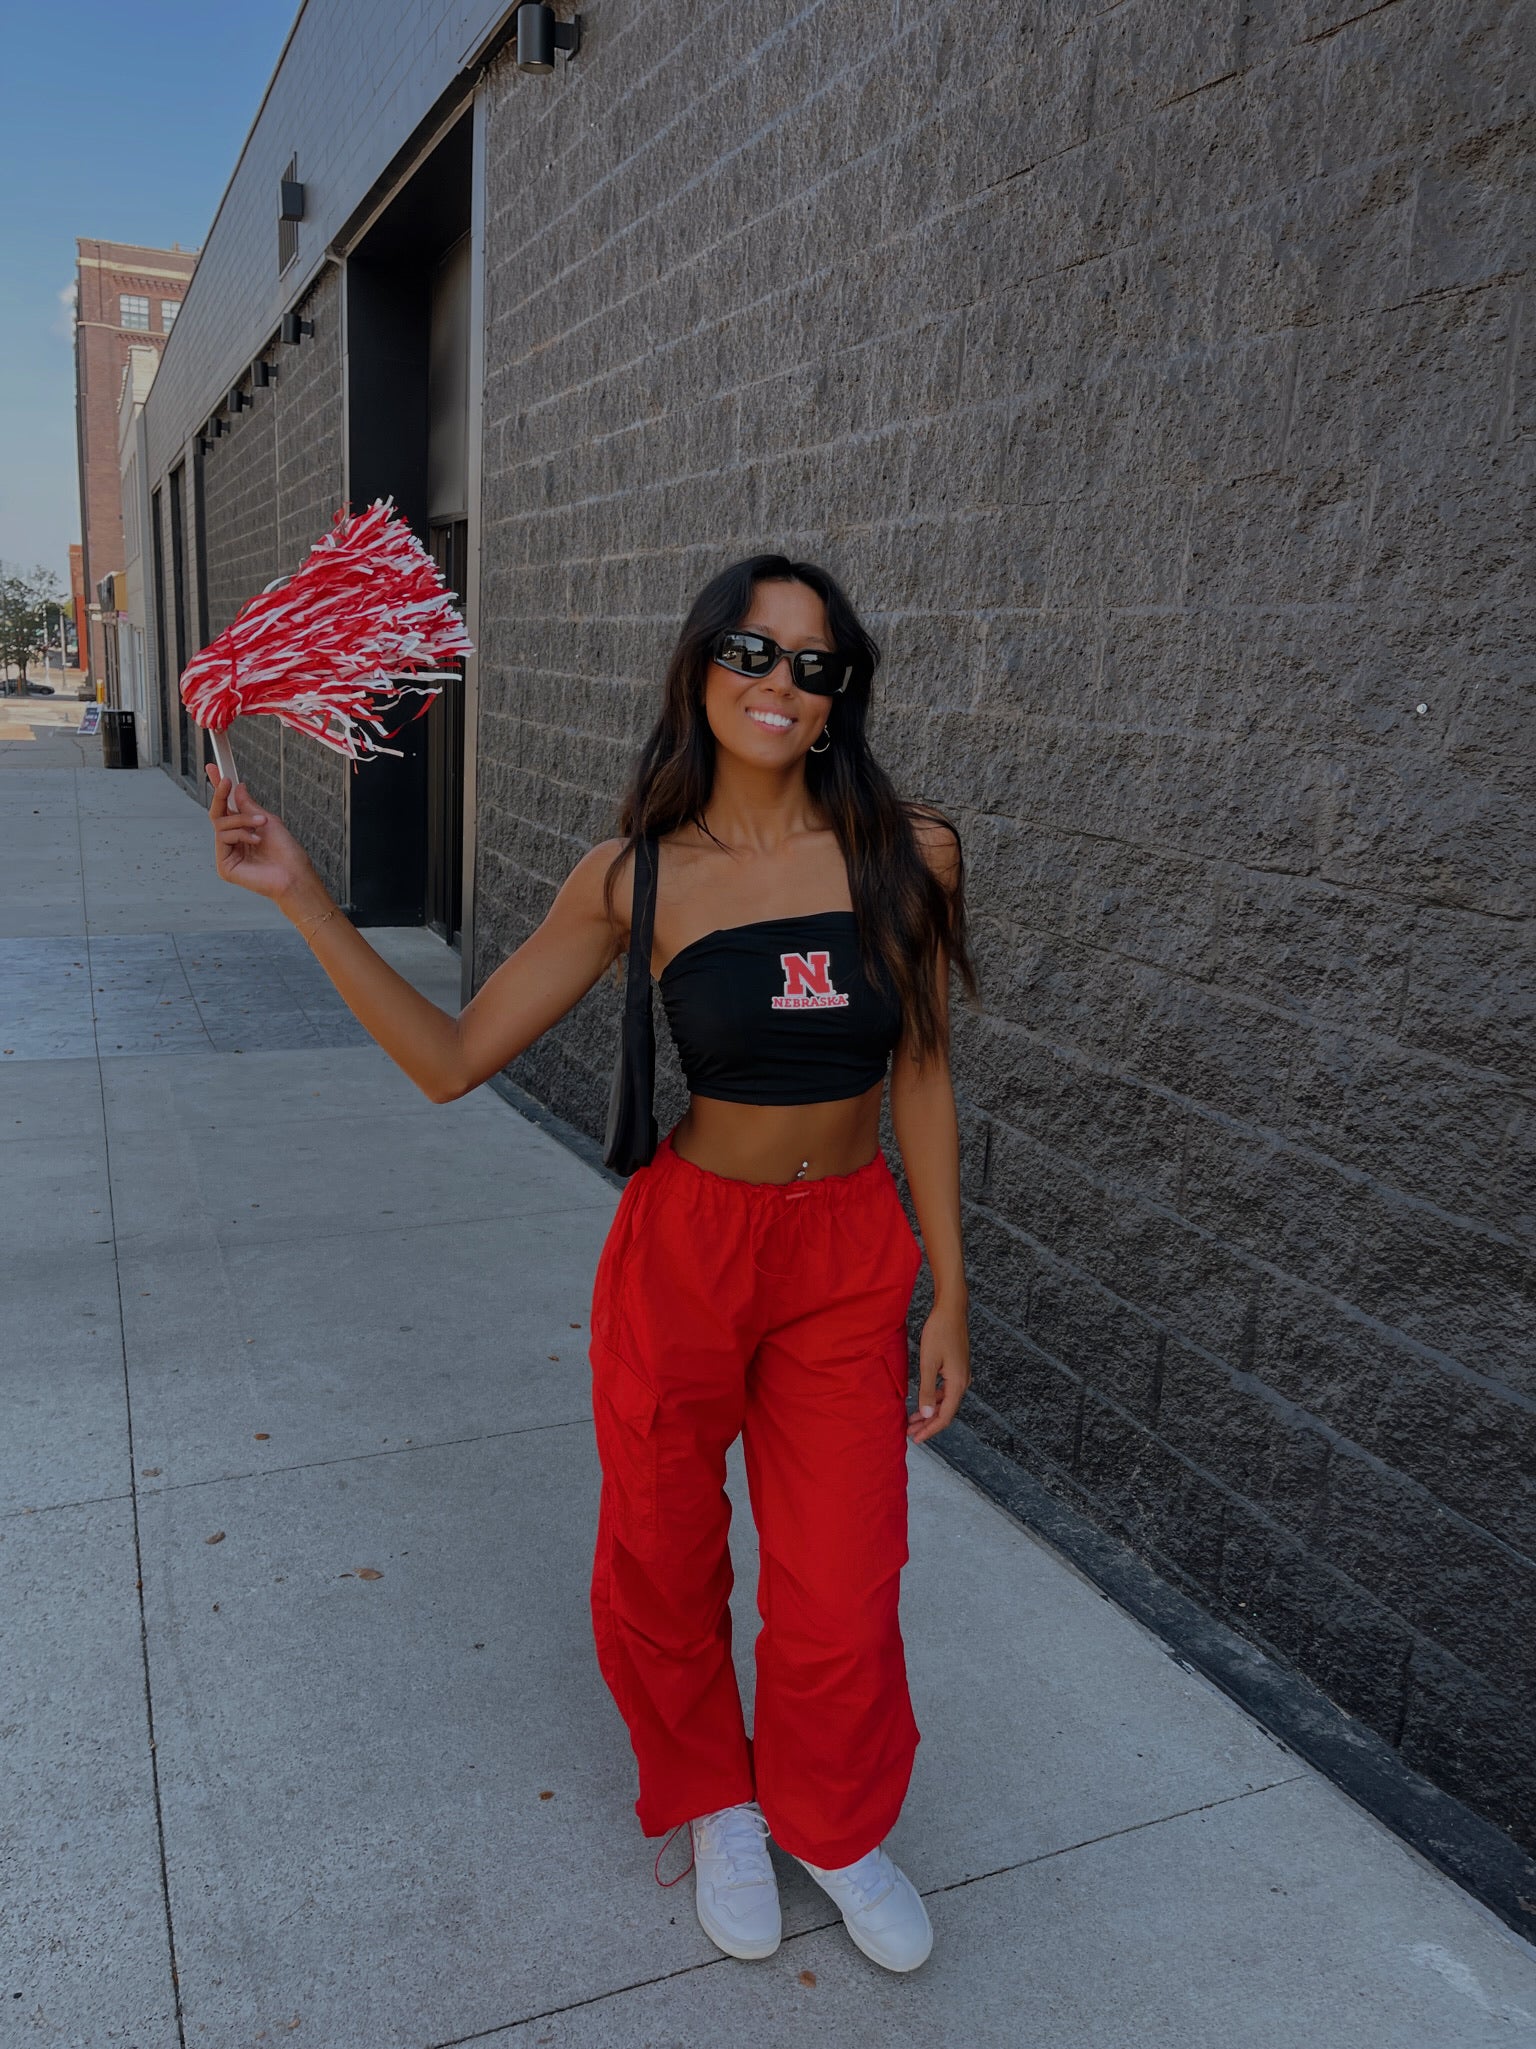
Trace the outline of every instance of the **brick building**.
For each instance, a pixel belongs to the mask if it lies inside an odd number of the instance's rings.
[[[79,645],[75,653],[76,666],[83,672],[86,667],[82,627],[87,615],[86,589],[84,578],[84,553],[82,544],[74,543],[68,549],[71,621]]]
[[[146,667],[146,582],[143,550],[148,511],[142,476],[142,410],[160,358],[153,350],[130,348],[122,383],[117,429],[123,545],[120,570],[111,573],[111,594],[117,603],[109,609],[106,600],[110,581],[102,579],[101,625],[106,657],[107,703],[133,712],[140,727],[148,726],[149,700]]]
[[[1533,1317],[1530,748],[1515,620],[1530,468],[1530,259],[1516,187],[1516,9],[1304,0],[1278,7],[776,0],[696,10],[585,0],[581,49],[547,75],[518,71],[504,7],[339,3],[302,12],[223,201],[144,412],[162,762],[206,796],[174,676],[254,589],[296,562],[339,505],[389,490],[453,569],[479,654],[394,760],[364,769],[268,724],[236,724],[235,757],[361,922],[423,921],[460,946],[466,999],[536,925],[575,859],[606,834],[683,611],[726,559],[778,545],[831,565],[885,647],[871,737],[906,789],[947,806],[966,844],[984,1001],[954,1022],[976,1387],[942,1449],[1097,1559],[1108,1535],[1254,1650],[1248,1669],[1319,1687],[1356,1753],[1412,1789],[1394,1811],[1428,1813],[1425,1779],[1527,1847],[1536,1846],[1536,1538]],[[515,1063],[508,1079],[590,1134],[601,1130],[618,1006],[604,984]],[[683,1103],[664,1033],[661,1115]],[[278,222],[283,181],[302,187],[302,217]]]
[[[106,652],[97,593],[101,578],[124,569],[119,450],[119,407],[131,349],[160,350],[171,331],[196,264],[196,252],[168,251],[91,239],[77,240],[77,293],[75,313],[76,417],[87,628],[77,614],[82,662],[97,686],[106,678]]]

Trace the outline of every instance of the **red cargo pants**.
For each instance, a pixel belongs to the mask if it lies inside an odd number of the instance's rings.
[[[703,1813],[756,1798],[780,1847],[826,1868],[845,1866],[881,1843],[905,1800],[917,1741],[898,1617],[900,1571],[907,1559],[907,1309],[922,1256],[883,1153],[853,1172],[786,1184],[740,1182],[682,1160],[666,1135],[651,1163],[628,1179],[597,1265],[591,1321],[594,1421],[603,1481],[590,1597],[599,1665],[629,1730],[639,1769],[638,1818],[649,1836]],[[740,1431],[760,1554],[754,1736],[748,1739],[732,1658],[725,1452]]]

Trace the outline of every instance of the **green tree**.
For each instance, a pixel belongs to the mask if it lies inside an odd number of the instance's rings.
[[[18,669],[21,694],[26,692],[28,666],[37,656],[51,622],[65,597],[53,573],[39,565],[28,574],[0,563],[0,662]]]

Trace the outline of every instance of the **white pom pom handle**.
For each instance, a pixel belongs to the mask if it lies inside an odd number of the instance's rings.
[[[210,730],[209,736],[220,775],[229,779],[232,793],[238,778],[231,747],[226,732],[221,730]]]

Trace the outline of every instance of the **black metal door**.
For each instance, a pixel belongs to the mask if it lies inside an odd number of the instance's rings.
[[[454,678],[443,685],[440,698],[425,718],[427,761],[426,923],[457,949],[461,942],[465,688],[461,663]],[[466,579],[467,521],[462,519],[430,527],[431,554],[462,612]]]
[[[160,759],[168,767],[172,761],[173,703],[179,703],[179,679],[173,679],[169,670],[162,503],[158,488],[151,497],[151,523],[155,640],[160,698]]]
[[[186,567],[185,464],[171,471],[169,478],[173,599],[173,618],[178,736],[178,767],[182,779],[190,779],[193,773],[193,725],[180,692],[180,680],[190,657],[190,634]]]

